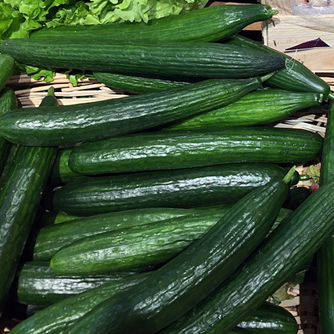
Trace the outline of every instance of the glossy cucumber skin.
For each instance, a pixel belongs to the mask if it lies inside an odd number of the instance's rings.
[[[186,87],[173,89],[141,95],[82,104],[52,108],[26,108],[1,116],[0,135],[8,140],[19,144],[45,146],[55,146],[100,140],[116,136],[128,134],[159,126],[189,116],[217,108],[235,101],[249,92],[261,86],[261,78],[251,78],[247,79],[214,79],[192,84]]]
[[[254,311],[243,321],[238,324],[238,327],[242,328],[247,329],[253,334],[298,334],[299,326],[296,320],[292,314],[284,308],[284,307],[269,303],[266,302]]]
[[[334,254],[334,236],[333,233],[322,246],[317,254],[317,268],[318,298],[320,326],[323,333],[331,333],[334,329],[334,301],[333,286],[334,272],[333,268]],[[333,179],[334,173],[334,157],[333,153],[334,147],[334,104],[331,100],[327,118],[328,117],[322,155],[320,174],[320,187],[328,183]]]
[[[159,208],[147,208],[135,210],[128,210],[96,215],[80,218],[71,221],[53,225],[43,228],[38,231],[33,245],[31,246],[34,260],[43,261],[49,261],[56,252],[61,248],[67,246],[77,240],[89,237],[98,234],[123,229],[127,229],[136,226],[154,223],[154,222],[169,221],[173,218],[184,216],[193,215],[199,211],[195,209]],[[221,212],[230,209],[227,207],[219,210]]]
[[[15,62],[13,58],[7,55],[1,54],[0,57],[0,91],[4,88],[7,82],[14,72],[15,64]]]
[[[232,126],[251,126],[271,123],[283,120],[297,111],[316,106],[321,107],[319,94],[310,92],[297,92],[280,89],[266,89],[251,92],[246,95],[237,101],[224,107],[203,114],[175,124],[165,130],[187,130],[205,128],[227,127]]]
[[[68,165],[69,157],[70,154],[72,150],[71,148],[66,148],[58,150],[54,165],[53,167],[51,176],[50,180],[50,184],[53,186],[59,186],[80,178],[82,179],[84,176],[81,174],[77,173],[70,169]]]
[[[137,93],[141,94],[146,93],[178,87],[182,87],[191,84],[191,81],[180,81],[157,78],[142,77],[136,76],[127,75],[111,73],[94,72],[95,78],[107,86],[125,91],[126,92]]]
[[[69,158],[69,166],[73,171],[84,174],[101,174],[148,171],[197,167],[233,163],[249,162],[272,163],[299,163],[320,157],[322,150],[322,137],[315,133],[306,130],[265,127],[241,127],[237,128],[182,130],[171,132],[154,132],[115,138],[89,143],[74,147]]]
[[[149,272],[131,276],[118,280],[104,284],[93,289],[90,289],[77,295],[71,296],[51,305],[40,311],[13,328],[11,332],[18,334],[61,334],[65,333],[66,329],[72,325],[77,319],[81,317],[97,304],[123,290],[128,289],[132,286],[146,279],[152,274]]]
[[[49,262],[45,261],[34,261],[30,262],[25,262],[17,274],[17,279],[15,282],[12,294],[12,297],[19,301],[20,303],[32,305],[40,305],[49,306],[66,298],[97,287],[103,284],[111,282],[115,282],[125,278],[135,275],[135,272],[122,272],[106,275],[99,275],[75,276],[57,275],[50,267]]]
[[[72,215],[85,216],[116,211],[134,209],[154,207],[171,207],[186,208],[235,202],[255,188],[268,182],[273,178],[284,178],[285,170],[275,165],[269,164],[230,164],[178,170],[163,171],[136,173],[124,175],[93,178],[89,181],[75,181],[64,186],[53,193],[53,209]]]
[[[17,108],[17,99],[15,93],[11,88],[7,87],[0,92],[0,115],[2,115],[7,112],[9,111]],[[11,148],[12,144],[3,138],[0,138],[0,176],[3,173],[7,159],[9,155]]]
[[[162,334],[207,333],[214,334],[218,333],[223,334],[227,333],[252,312],[255,308],[259,306],[290,277],[299,270],[320,247],[329,235],[334,231],[334,198],[332,190],[333,182],[320,188],[307,198],[294,212],[281,228],[271,235],[258,249],[252,257],[245,262],[238,271],[234,273],[228,281],[186,315],[164,330]]]
[[[227,43],[241,46],[271,54],[282,55],[285,59],[285,67],[281,69],[270,78],[267,83],[272,86],[275,87],[293,91],[312,92],[319,94],[323,94],[323,98],[327,98],[330,92],[330,88],[328,84],[300,62],[295,60],[288,55],[268,47],[260,43],[239,35],[235,35],[227,41]]]
[[[92,319],[94,319],[94,333],[104,333],[108,334],[117,333],[156,333],[176,320],[204,298],[230,276],[233,272],[255,249],[269,231],[287,194],[287,185],[281,180],[275,180],[257,189],[256,189],[241,199],[213,226],[199,239],[193,242],[184,250],[154,273],[146,280],[128,290],[101,303],[80,319],[68,330],[67,334],[82,333],[90,333],[92,329]]]
[[[0,193],[0,265],[1,269],[0,282],[0,311],[7,296],[26,242],[45,186],[50,173],[56,152],[56,148],[48,148],[19,146],[16,152],[12,166],[8,171],[5,178],[1,182],[2,190]],[[49,96],[42,101],[41,105],[46,105],[53,106],[57,105],[57,101],[53,96]]]
[[[273,55],[233,45],[217,43],[201,43],[167,42],[163,43],[149,42],[128,42],[100,43],[92,41],[91,43],[63,39],[54,41],[50,40],[11,39],[0,42],[0,52],[11,56],[17,61],[28,65],[54,69],[58,68],[91,71],[110,72],[135,75],[155,75],[171,77],[220,78],[247,78],[267,74],[284,67],[284,58],[279,55]]]
[[[179,217],[124,229],[93,235],[83,239],[80,239],[58,250],[51,258],[50,265],[53,270],[60,275],[68,274],[72,275],[101,274],[152,265],[158,265],[166,263],[181,252],[195,240],[197,240],[219,221],[219,220],[227,212],[203,212],[189,216]]]
[[[60,239],[51,259],[51,266],[54,271],[62,275],[71,274],[84,275],[90,273],[94,274],[111,272],[164,264],[182,251],[193,242],[198,239],[214,225],[218,222],[221,217],[228,212],[229,208],[225,208],[187,215],[135,226],[101,233],[96,233],[89,236],[67,244]],[[284,217],[288,215],[289,211],[285,212],[280,213],[271,229],[277,227]],[[49,251],[52,251],[52,247],[55,243],[52,236],[48,238],[50,247]],[[70,232],[69,235],[74,236]]]
[[[212,41],[220,40],[228,37],[238,32],[244,27],[249,24],[258,21],[264,21],[270,19],[275,12],[269,6],[256,4],[240,7],[236,5],[219,6],[209,7],[186,13],[152,20],[147,23],[144,22],[131,24],[127,23],[84,26],[60,26],[56,28],[46,28],[36,31],[31,34],[30,38],[35,39],[63,39],[65,35],[76,40],[81,40],[86,41],[99,39],[105,41],[118,39],[119,40],[152,40],[156,42],[167,41],[181,41],[185,42]],[[197,29],[200,25],[201,29]]]

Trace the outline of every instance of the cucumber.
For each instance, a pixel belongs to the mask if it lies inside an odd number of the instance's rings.
[[[195,241],[178,255],[160,268],[144,281],[126,291],[104,301],[96,306],[81,318],[68,330],[66,334],[83,333],[104,333],[109,334],[122,332],[127,334],[136,333],[155,333],[172,323],[204,298],[232,274],[236,269],[253,251],[264,238],[270,229],[288,192],[288,188],[284,180],[274,180],[250,193],[237,202],[226,214],[199,239]]]
[[[187,216],[191,216],[199,212],[195,209],[165,208],[146,208],[144,209],[119,211],[80,218],[67,222],[43,228],[36,232],[35,240],[31,247],[33,254],[33,259],[40,261],[49,261],[56,252],[61,248],[68,245],[77,240],[89,237],[98,234],[113,231],[127,229],[134,226],[149,224],[156,222],[167,221],[173,221],[173,218]],[[219,212],[226,212],[231,205],[219,210]]]
[[[15,67],[15,62],[13,58],[7,55],[1,54],[0,55],[0,93],[5,86],[12,75],[13,75]]]
[[[304,130],[267,127],[241,127],[237,128],[183,130],[171,132],[151,132],[93,142],[74,147],[69,158],[69,168],[76,172],[88,175],[148,171],[197,167],[233,163],[249,162],[272,163],[299,163],[319,158],[322,151],[322,137],[314,132]]]
[[[223,334],[227,333],[259,306],[303,266],[333,232],[334,228],[334,206],[333,181],[321,187],[310,195],[294,212],[281,228],[278,228],[230,278],[226,283],[222,285],[186,315],[179,318],[175,323],[163,330],[161,334],[207,333],[214,334]]]
[[[72,150],[71,148],[63,148],[58,150],[57,154],[51,175],[51,177],[50,182],[51,186],[60,186],[74,180],[78,179],[82,179],[84,176],[71,170],[68,165],[69,157],[70,154]]]
[[[7,87],[0,92],[0,116],[9,111],[17,108],[17,99],[15,93],[11,88]],[[6,140],[2,138],[0,138],[0,176],[1,176],[4,170],[6,162],[10,152],[12,144]],[[0,71],[1,73],[1,69],[0,67]]]
[[[11,297],[23,304],[47,306],[53,304],[66,298],[94,288],[106,283],[116,282],[117,285],[120,280],[127,278],[132,279],[139,273],[131,272],[122,272],[106,275],[69,276],[63,275],[57,275],[50,267],[49,262],[37,261],[30,262],[25,262],[17,274],[17,278],[12,288]]]
[[[157,78],[144,77],[128,75],[112,73],[94,72],[95,78],[107,86],[118,89],[133,93],[146,93],[178,87],[182,87],[191,84],[191,81],[180,81]]]
[[[170,42],[158,43],[154,42],[132,42],[124,41],[101,43],[91,40],[93,42],[68,40],[8,39],[0,43],[0,52],[11,56],[19,63],[51,69],[72,69],[86,71],[94,71],[136,75],[154,75],[183,78],[247,78],[267,74],[285,66],[284,58],[279,55],[273,55],[239,46],[217,43],[210,43],[200,42],[196,43]]]
[[[317,272],[318,294],[319,315],[321,331],[324,333],[331,333],[334,329],[334,314],[333,316],[334,306],[333,281],[334,275],[333,265],[334,257],[334,235],[332,234],[320,249],[317,255]],[[333,153],[334,145],[334,102],[331,101],[328,117],[324,142],[321,164],[320,175],[320,188],[324,185],[331,182],[334,174],[334,157]]]
[[[51,245],[49,253],[53,250],[54,254],[51,260],[51,266],[54,271],[61,275],[71,274],[76,275],[97,274],[139,268],[145,266],[160,265],[168,261],[178,254],[194,241],[198,239],[219,221],[220,217],[228,212],[227,208],[223,209],[198,213],[145,224],[101,233],[97,232],[85,238],[80,238],[73,242],[59,240],[57,246],[55,241],[49,236],[48,240]],[[278,226],[280,220],[284,219],[282,213],[273,225],[273,229]],[[75,234],[68,233],[67,239]],[[55,244],[58,249],[52,248]]]
[[[247,126],[267,124],[283,120],[297,111],[308,108],[317,107],[321,108],[321,98],[319,94],[310,92],[297,92],[280,89],[264,89],[251,92],[246,95],[237,101],[226,106],[177,123],[167,128],[167,130],[186,130],[222,127],[239,126]]]
[[[329,85],[323,80],[300,62],[294,59],[288,55],[266,46],[260,43],[240,35],[235,35],[228,40],[227,43],[233,45],[240,46],[274,55],[280,55],[284,57],[285,61],[285,67],[282,68],[266,82],[273,87],[294,91],[309,92],[313,92],[318,94],[322,94],[324,98],[328,98],[331,94]]]
[[[254,311],[244,320],[238,324],[238,327],[243,328],[249,330],[253,334],[297,334],[299,327],[297,322],[293,315],[283,307],[273,304],[266,302]]]
[[[261,78],[237,79],[217,79],[207,80],[184,87],[170,89],[166,91],[155,92],[141,95],[103,101],[51,108],[27,108],[6,114],[0,118],[0,135],[10,141],[23,145],[55,146],[100,140],[120,135],[128,134],[151,128],[174,121],[178,119],[208,111],[228,104],[235,101],[251,91],[257,89],[268,76]]]
[[[268,5],[252,4],[243,6],[233,5],[215,6],[209,7],[186,13],[151,20],[147,23],[143,22],[130,24],[129,23],[75,26],[59,26],[55,28],[43,28],[33,32],[30,36],[31,39],[64,39],[64,35],[76,40],[81,40],[85,42],[91,40],[101,40],[105,42],[117,40],[151,40],[156,42],[167,41],[180,41],[185,42],[208,41],[215,41],[223,39],[236,33],[243,29],[247,25],[257,21],[264,21],[270,19],[277,11],[271,9]]]
[[[65,222],[74,220],[81,217],[67,215],[60,212],[44,211],[41,215],[39,220],[37,221],[37,225],[40,227],[44,227],[46,226],[59,224]]]
[[[125,175],[96,177],[88,181],[74,181],[62,187],[51,194],[54,209],[71,215],[86,216],[102,213],[133,209],[156,207],[165,207],[186,208],[235,202],[252,190],[267,183],[273,178],[282,178],[285,172],[280,166],[270,164],[245,163],[241,164],[231,164],[176,170],[135,173]]]
[[[20,146],[17,150],[12,168],[7,172],[6,177],[0,196],[0,266],[1,270],[0,281],[0,312],[5,301],[9,291],[10,286],[14,278],[17,267],[37,211],[45,185],[50,174],[55,154],[55,148],[45,148]],[[41,103],[56,106],[57,100],[51,96]]]

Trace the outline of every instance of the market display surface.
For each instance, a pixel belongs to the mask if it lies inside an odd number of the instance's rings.
[[[150,17],[139,10],[111,11],[120,17],[109,18],[87,3],[85,18],[76,22],[45,21],[46,13],[62,9],[56,5],[44,8],[34,22],[21,6],[20,29],[9,18],[10,4],[0,3],[0,8],[6,8],[5,26],[0,32],[0,325],[10,319],[17,321],[10,329],[10,334],[172,334],[298,334],[300,328],[295,318],[283,307],[272,302],[274,294],[288,283],[301,283],[315,256],[321,265],[318,269],[322,281],[320,318],[325,334],[331,333],[333,300],[325,291],[331,274],[332,240],[334,225],[333,163],[332,158],[333,124],[329,122],[323,134],[313,130],[281,126],[283,121],[302,113],[307,116],[318,110],[331,117],[334,97],[329,84],[300,63],[286,55],[242,35],[241,31],[249,24],[268,20],[278,12],[265,4],[205,6],[206,2],[184,3],[184,8],[163,11]],[[87,100],[78,94],[75,102],[58,98],[63,85],[56,82],[60,72],[67,76],[75,88],[79,79],[88,80],[88,87],[105,87],[102,98]],[[21,72],[50,82],[50,88],[32,105],[18,95],[14,82]],[[301,166],[320,166],[320,187],[308,187],[307,182],[315,179],[299,171]],[[125,13],[132,16],[131,22],[119,18]],[[108,87],[120,93],[109,95]],[[78,7],[67,7],[68,13]]]

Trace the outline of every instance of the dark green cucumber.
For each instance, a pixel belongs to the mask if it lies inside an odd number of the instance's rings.
[[[2,189],[0,193],[0,266],[1,270],[0,281],[0,311],[8,293],[11,284],[14,278],[16,270],[36,213],[38,208],[43,191],[50,173],[56,152],[56,148],[45,148],[20,146],[17,150],[12,168],[7,172],[5,182],[2,183]],[[56,106],[57,100],[50,96],[41,103]]]
[[[1,54],[0,55],[0,93],[3,88],[4,88],[7,83],[7,82],[14,72],[15,64],[15,62],[13,58],[7,55]]]
[[[75,295],[94,288],[106,283],[116,282],[125,278],[133,279],[139,273],[131,272],[122,272],[106,275],[69,276],[63,275],[57,275],[50,267],[49,262],[31,261],[33,262],[25,262],[17,274],[17,279],[13,285],[12,290],[12,297],[19,301],[20,303],[34,305],[51,305],[70,296]]]
[[[9,111],[17,108],[17,99],[15,93],[11,88],[7,87],[0,92],[0,117],[4,114]],[[10,142],[9,142],[3,138],[0,138],[0,176],[1,176],[4,170],[7,159],[9,156],[10,151],[12,146]],[[0,71],[1,73],[1,68]]]
[[[166,263],[181,252],[194,241],[202,237],[210,228],[216,224],[219,220],[228,210],[218,211],[218,212],[206,211],[196,214],[173,218],[148,224],[135,226],[134,227],[92,235],[82,239],[82,238],[62,247],[52,257],[50,263],[51,268],[59,275],[73,275],[102,274],[153,265],[158,265]]]
[[[65,333],[69,334],[80,333],[84,334],[93,332],[92,319],[94,319],[94,330],[96,334],[103,333],[109,334],[118,333],[127,333],[146,334],[155,333],[172,323],[204,298],[232,274],[236,269],[253,251],[264,238],[270,229],[288,192],[287,186],[283,180],[275,180],[249,193],[237,202],[228,212],[199,239],[191,243],[188,247],[142,282],[128,290],[102,302],[81,318]]]
[[[25,108],[11,113],[7,113],[1,118],[0,135],[10,141],[25,145],[54,146],[99,140],[120,135],[128,134],[151,128],[224,106],[237,100],[249,92],[260,87],[262,83],[268,76],[262,78],[236,79],[214,79],[192,84],[185,87],[173,89],[117,99],[52,108]]]
[[[234,128],[227,128],[184,130],[169,132],[151,132],[93,142],[74,147],[69,158],[69,166],[73,171],[84,174],[101,174],[187,168],[232,163],[250,162],[273,163],[299,163],[321,157],[322,148],[322,137],[314,132],[304,130],[269,127],[244,127]]]
[[[118,89],[133,93],[146,93],[178,87],[182,87],[190,84],[192,81],[180,81],[157,78],[143,77],[112,73],[94,72],[95,78],[107,86]]]
[[[151,40],[155,42],[168,41],[197,42],[200,41],[215,41],[223,39],[233,35],[241,30],[247,25],[257,21],[264,21],[269,19],[278,12],[272,9],[268,5],[251,4],[246,6],[230,5],[208,7],[187,13],[154,19],[146,23],[143,22],[130,24],[128,23],[81,26],[61,26],[54,28],[44,28],[31,33],[30,38],[45,39],[63,39],[65,36],[77,40],[87,41],[92,40],[112,41],[117,40]]]
[[[79,42],[64,39],[60,40],[13,39],[0,42],[0,52],[11,56],[19,63],[51,69],[73,69],[87,71],[94,71],[136,75],[154,75],[184,78],[190,77],[201,78],[247,78],[270,73],[284,67],[284,58],[279,55],[273,55],[239,46],[217,43],[203,43],[166,42],[157,44],[156,42],[130,42],[124,41],[103,43],[83,41]]]
[[[273,178],[282,178],[285,171],[276,165],[268,164],[233,164],[176,170],[135,173],[124,175],[93,178],[89,181],[73,181],[52,193],[54,209],[71,215],[87,216],[102,213],[124,210],[154,207],[173,207],[186,208],[235,202],[252,190],[267,183]]]
[[[250,314],[254,309],[258,307],[304,265],[315,253],[333,232],[334,228],[334,203],[333,182],[321,187],[306,199],[294,212],[281,228],[277,229],[257,250],[230,278],[226,283],[222,285],[192,310],[161,332],[161,334],[170,334],[175,333],[182,334],[189,333],[223,334],[227,333]]]
[[[82,174],[78,173],[75,172],[70,169],[68,165],[69,157],[70,154],[72,149],[70,148],[64,148],[59,150],[58,150],[57,154],[51,175],[50,184],[53,186],[59,186],[80,178],[81,180],[84,176]]]
[[[52,238],[48,237],[50,248],[49,255],[53,250],[54,254],[51,260],[51,266],[54,271],[61,275],[73,274],[74,275],[80,275],[106,273],[116,271],[140,268],[144,266],[149,266],[160,265],[168,261],[178,254],[194,241],[198,239],[214,225],[218,222],[221,217],[228,212],[228,208],[214,210],[204,211],[198,213],[169,219],[131,227],[100,233],[96,233],[85,238],[81,238],[71,243],[69,239],[75,235],[71,232],[67,237],[68,241],[58,240],[58,245]],[[279,220],[285,219],[281,216],[274,222],[273,227],[277,227]]]
[[[230,44],[245,47],[250,49],[264,52],[273,55],[280,55],[284,57],[285,61],[285,67],[280,69],[275,75],[273,75],[267,83],[272,86],[275,87],[293,91],[309,92],[313,92],[318,94],[322,94],[324,98],[328,98],[331,94],[329,85],[323,80],[300,62],[287,55],[280,52],[274,49],[240,35],[235,35],[226,43]]]
[[[310,92],[297,92],[280,89],[267,89],[250,92],[246,95],[237,101],[226,106],[177,123],[166,130],[183,130],[213,127],[242,126],[260,125],[280,121],[291,115],[295,112],[304,109],[318,106],[320,109],[322,100],[319,94]]]
[[[318,297],[320,320],[320,325],[322,333],[330,333],[334,331],[334,299],[333,286],[334,272],[333,268],[334,254],[334,235],[332,234],[320,249],[317,255],[317,271],[318,293]],[[320,188],[333,180],[334,172],[334,106],[334,102],[331,101],[329,110],[321,162],[320,179]]]
[[[253,334],[297,334],[299,327],[297,322],[293,315],[288,311],[284,308],[280,306],[266,302],[249,315],[245,320],[238,324],[238,327],[242,328],[247,329]]]
[[[184,216],[190,216],[200,211],[195,209],[153,208],[120,211],[80,218],[52,226],[45,227],[36,232],[35,242],[31,245],[34,260],[38,260],[49,261],[56,252],[61,248],[68,245],[77,240],[89,237],[98,234],[123,229],[127,229],[134,226],[149,224],[154,222],[169,221],[173,218]],[[222,209],[217,209],[214,211],[226,212],[231,205]]]

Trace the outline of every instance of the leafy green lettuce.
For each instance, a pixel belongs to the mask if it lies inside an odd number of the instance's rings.
[[[90,25],[110,23],[131,22],[147,22],[154,18],[159,18],[171,15],[176,15],[198,9],[203,8],[209,0],[95,0],[87,1],[65,0],[0,0],[0,40],[11,38],[28,38],[31,32],[42,27],[54,27],[60,25]],[[53,71],[48,71],[43,69],[29,67],[24,71],[36,79],[43,77],[47,81],[51,81],[54,75]]]

